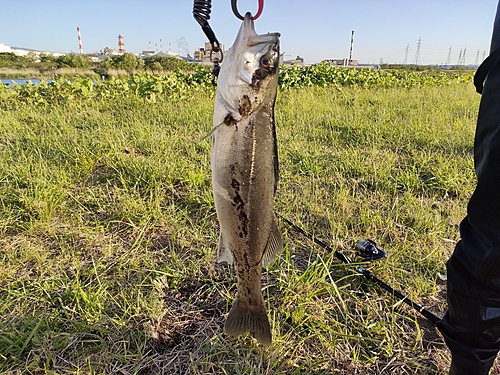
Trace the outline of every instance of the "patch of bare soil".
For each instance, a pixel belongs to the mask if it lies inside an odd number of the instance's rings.
[[[194,353],[198,352],[203,346],[215,336],[221,333],[224,325],[227,302],[221,290],[228,288],[228,267],[216,266],[214,270],[205,271],[205,278],[186,279],[178,283],[175,288],[166,288],[164,299],[167,308],[167,312],[153,329],[153,333],[149,345],[156,354],[156,358],[151,364],[150,368],[142,372],[142,374],[182,374],[189,373],[190,363]]]

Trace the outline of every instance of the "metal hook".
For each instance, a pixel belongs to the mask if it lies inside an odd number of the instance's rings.
[[[218,48],[217,47],[217,51],[216,49],[212,49],[210,52],[210,62],[214,63],[215,61],[213,60],[219,60],[216,62],[221,63],[223,61],[223,57],[224,57],[222,49]],[[213,58],[212,57],[213,52],[218,53],[220,54],[220,58],[217,57]]]
[[[233,12],[236,17],[241,20],[244,20],[244,18],[239,12],[237,8],[237,0],[231,0],[231,4]],[[258,0],[258,10],[255,16],[252,17],[252,20],[256,20],[262,13],[264,4],[264,0]]]

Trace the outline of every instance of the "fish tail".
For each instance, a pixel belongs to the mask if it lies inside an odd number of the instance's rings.
[[[257,306],[249,306],[246,304],[240,302],[237,297],[230,311],[225,324],[224,329],[226,333],[232,336],[237,336],[246,332],[250,332],[262,345],[270,345],[272,341],[271,329],[264,304]]]

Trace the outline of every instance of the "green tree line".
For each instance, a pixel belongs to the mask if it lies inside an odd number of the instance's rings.
[[[72,53],[57,57],[43,53],[38,55],[31,51],[27,56],[18,56],[12,53],[0,53],[0,68],[11,68],[15,69],[32,68],[39,69],[43,71],[61,68],[90,69],[98,69],[101,71],[106,71],[112,69],[122,69],[130,73],[134,71],[149,71],[153,73],[160,73],[166,71],[180,70],[187,71],[195,71],[199,66],[199,64],[190,63],[178,58],[170,57],[153,56],[143,59],[137,57],[131,53],[125,53],[121,55],[107,56],[103,61],[97,62],[93,62],[88,56]]]

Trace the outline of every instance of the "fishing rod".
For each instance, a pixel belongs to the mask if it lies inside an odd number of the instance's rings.
[[[428,310],[413,301],[374,275],[367,269],[363,267],[358,267],[357,270],[360,273],[366,278],[374,282],[392,295],[411,307],[436,326],[441,320],[440,318]],[[357,241],[355,247],[358,252],[358,255],[367,261],[372,261],[385,258],[386,254],[373,240],[367,239]],[[303,229],[281,215],[275,212],[276,216],[298,232],[314,242],[321,247],[331,253],[342,262],[348,264],[352,264],[353,263],[348,257],[337,250],[335,250],[325,243],[309,234]]]

